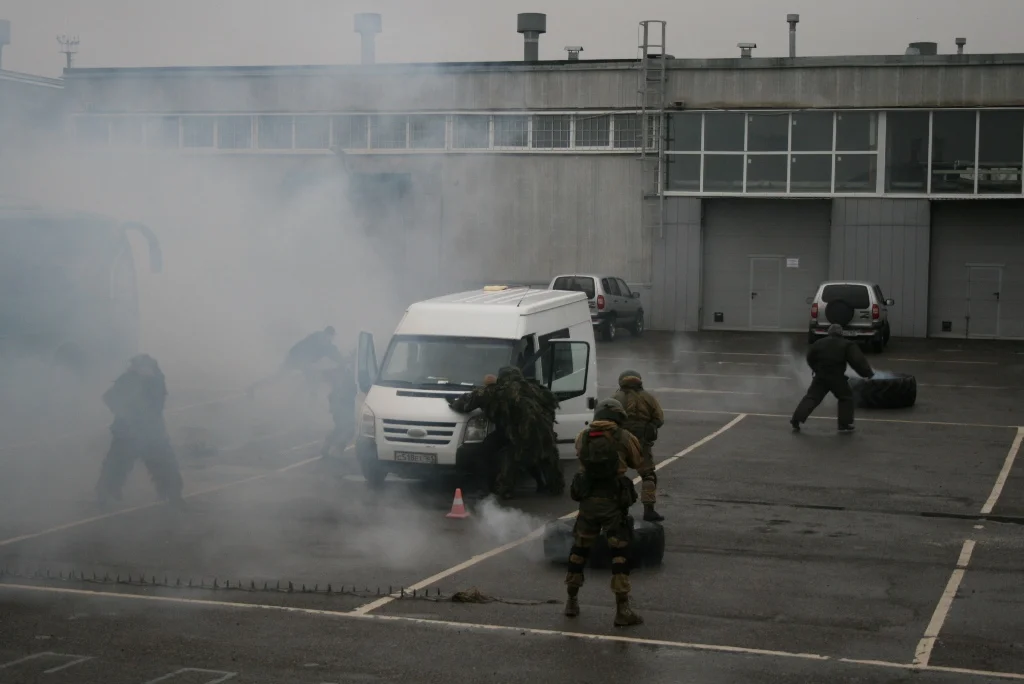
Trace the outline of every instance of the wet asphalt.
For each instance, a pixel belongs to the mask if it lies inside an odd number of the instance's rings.
[[[659,509],[667,517],[665,563],[633,572],[634,604],[647,623],[631,630],[615,629],[608,570],[588,569],[580,619],[562,617],[564,567],[544,558],[539,539],[521,540],[547,521],[574,511],[573,501],[529,492],[503,506],[469,497],[470,520],[447,519],[454,487],[473,484],[449,478],[425,483],[389,480],[381,492],[369,492],[350,459],[315,460],[327,415],[236,398],[184,411],[175,419],[176,445],[214,443],[214,452],[195,448],[182,458],[189,504],[183,512],[152,504],[153,493],[142,468],[134,474],[121,511],[96,520],[91,487],[106,445],[102,421],[78,438],[0,445],[7,472],[0,500],[0,682],[237,682],[458,681],[604,682],[616,677],[698,682],[988,682],[1024,677],[1024,623],[1018,618],[1024,595],[1024,479],[1019,464],[1006,468],[1024,408],[1024,346],[1003,343],[894,340],[884,354],[867,356],[876,369],[915,374],[919,383],[918,403],[910,410],[858,411],[856,434],[836,434],[834,399],[827,399],[799,434],[787,422],[809,379],[801,336],[717,334],[673,336],[648,333],[641,341],[624,337],[598,347],[600,384],[606,387],[626,367],[640,371],[667,411],[655,460],[686,454],[659,470]],[[193,584],[193,589],[141,586],[139,576],[160,582]],[[455,602],[453,594],[478,590],[485,601]],[[402,586],[417,594],[377,600]],[[929,667],[912,669],[923,647]]]

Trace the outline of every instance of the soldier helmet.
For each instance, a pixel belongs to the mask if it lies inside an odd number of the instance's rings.
[[[618,400],[612,398],[608,398],[602,400],[598,403],[593,416],[593,421],[610,421],[621,424],[627,419],[627,415],[622,405]]]
[[[335,335],[336,331],[334,327],[330,325],[326,326],[328,327],[325,327],[324,331],[327,335],[332,337]]]
[[[497,380],[505,380],[512,379],[523,380],[524,378],[521,370],[514,366],[506,366],[499,369]]]
[[[843,333],[843,329],[841,325],[832,323],[827,330],[827,334],[832,337],[841,337]]]
[[[634,370],[626,370],[619,374],[618,380],[620,388],[632,387],[637,388],[642,388],[642,379],[640,373]]]

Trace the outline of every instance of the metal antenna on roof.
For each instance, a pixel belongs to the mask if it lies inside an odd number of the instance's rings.
[[[73,56],[78,50],[79,40],[78,36],[71,36],[64,34],[57,36],[58,43],[61,45],[60,53],[65,55],[66,61],[66,68],[71,70],[73,61]]]

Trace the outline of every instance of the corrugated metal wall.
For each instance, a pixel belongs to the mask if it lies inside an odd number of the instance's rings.
[[[828,273],[830,201],[816,200],[771,200],[724,199],[708,201],[705,206],[703,301],[701,329],[742,330],[757,328],[796,331],[806,331],[809,319],[809,308],[805,302]],[[752,262],[755,258],[776,260],[769,264],[773,282],[769,288],[754,284],[761,299],[752,300]],[[722,313],[723,320],[715,322],[715,312]]]
[[[928,200],[865,199],[834,199],[832,207],[832,233],[828,277],[834,279],[852,279],[878,282],[885,296],[895,299],[896,305],[889,308],[890,329],[893,336],[926,337],[928,329],[928,310],[930,223],[930,209]]]
[[[701,261],[702,257],[701,238],[701,202],[700,198],[670,197],[665,199],[665,224],[663,237],[658,239],[656,235],[653,244],[653,278],[647,326],[650,330],[693,331],[699,327]]]
[[[992,335],[1002,338],[1024,338],[1024,201],[936,202],[932,204],[931,273],[928,331],[929,335],[964,338],[968,333],[966,315],[971,314],[970,337]],[[975,287],[969,288],[970,265],[975,266]],[[950,323],[950,329],[943,332],[942,321]]]

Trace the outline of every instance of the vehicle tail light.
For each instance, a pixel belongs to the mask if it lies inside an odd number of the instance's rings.
[[[818,306],[817,302],[816,302],[812,304],[811,309],[811,318],[816,320],[818,317]]]
[[[872,320],[879,320],[880,313],[879,306],[876,304],[872,304]]]
[[[603,310],[605,306],[605,299],[602,295],[598,295],[597,298],[597,306],[599,310]]]

